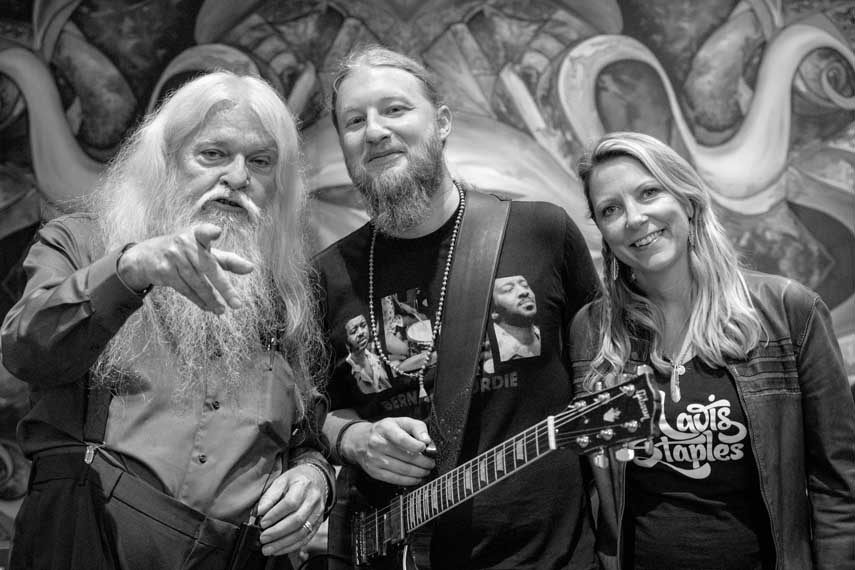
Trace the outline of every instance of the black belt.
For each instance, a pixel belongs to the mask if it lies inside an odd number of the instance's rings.
[[[39,453],[34,457],[31,476],[31,485],[53,480],[68,479],[88,481],[101,489],[106,499],[116,499],[147,515],[180,533],[197,540],[204,545],[229,550],[234,544],[239,530],[237,525],[210,517],[159,491],[146,482],[105,459],[100,452],[95,452],[92,463],[84,463],[85,447],[64,449]]]

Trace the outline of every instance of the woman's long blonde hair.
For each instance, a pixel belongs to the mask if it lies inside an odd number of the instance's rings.
[[[687,330],[695,353],[708,365],[722,367],[727,358],[742,359],[760,342],[762,326],[752,302],[737,253],[715,215],[707,187],[695,170],[669,146],[650,136],[631,132],[615,132],[606,135],[581,157],[577,169],[583,185],[591,216],[596,220],[590,195],[590,182],[593,172],[600,166],[617,157],[630,157],[640,162],[668,193],[674,196],[690,216],[690,231],[694,237],[689,249],[693,309]],[[664,360],[661,332],[664,328],[664,316],[661,310],[645,296],[634,281],[630,269],[615,258],[607,244],[603,242],[604,297],[602,311],[599,311],[600,348],[593,361],[588,380],[590,388],[600,379],[621,373],[631,355],[633,339],[646,339],[649,343],[649,358],[654,367],[667,374],[672,366]],[[612,264],[618,264],[617,279],[612,277]]]

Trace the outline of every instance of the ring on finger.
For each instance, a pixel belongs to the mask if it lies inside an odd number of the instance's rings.
[[[309,535],[313,534],[314,530],[312,523],[310,521],[306,520],[303,524],[303,528],[307,531],[308,535]]]

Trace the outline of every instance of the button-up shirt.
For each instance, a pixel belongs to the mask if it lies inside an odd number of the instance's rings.
[[[322,444],[305,423],[297,421],[295,374],[281,353],[261,346],[241,375],[244,382],[238,394],[227,393],[216,367],[196,391],[184,398],[176,398],[173,387],[180,382],[171,345],[156,338],[139,339],[139,356],[134,359],[128,378],[116,385],[106,420],[105,448],[140,462],[159,478],[166,492],[207,515],[238,523],[246,519],[268,476],[275,477],[285,467],[304,462],[316,464],[332,482],[333,474],[321,453]],[[33,407],[19,424],[19,439],[26,454],[31,457],[44,449],[83,443],[88,371],[113,336],[144,301],[119,280],[116,270],[120,251],[105,252],[98,243],[96,222],[90,215],[76,214],[53,221],[43,228],[24,263],[29,280],[22,299],[9,313],[2,329],[3,362],[14,375],[30,384]]]

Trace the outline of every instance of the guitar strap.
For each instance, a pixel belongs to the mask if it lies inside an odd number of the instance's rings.
[[[450,273],[444,314],[448,316],[441,325],[438,346],[438,361],[434,386],[434,431],[438,441],[437,471],[440,475],[456,467],[467,421],[473,381],[481,352],[481,346],[492,296],[493,283],[504,238],[510,204],[493,196],[469,189],[466,193],[466,205]]]
[[[86,443],[103,445],[104,441],[110,406],[113,396],[112,390],[108,387],[94,384],[91,375],[87,375],[86,382],[86,407],[84,415],[83,437]]]

